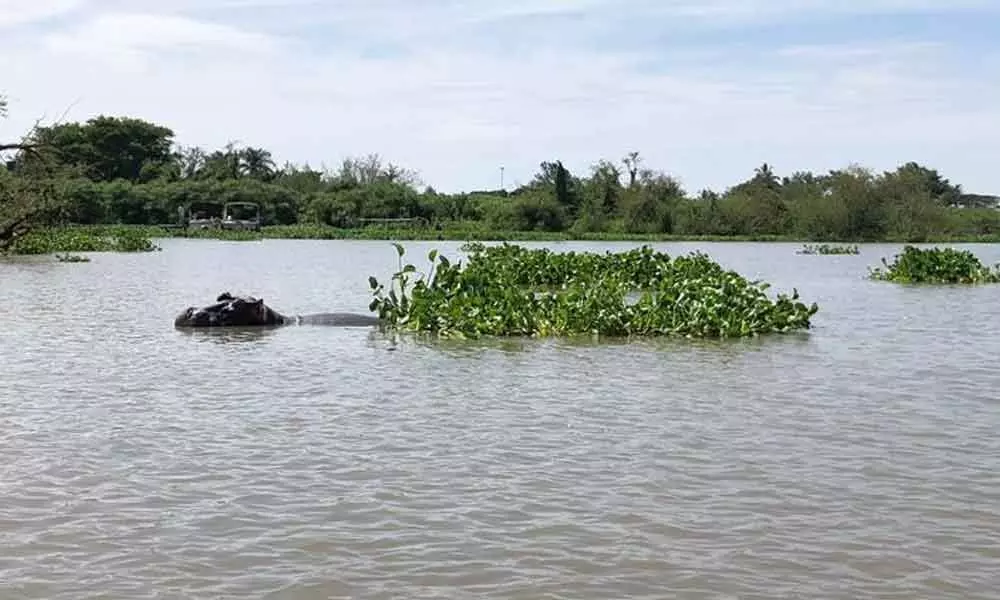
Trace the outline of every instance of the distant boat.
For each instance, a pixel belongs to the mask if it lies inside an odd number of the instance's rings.
[[[179,210],[179,214],[182,224],[185,228],[203,229],[248,230],[261,231],[261,215],[260,206],[255,202],[227,202],[226,203],[210,202],[192,203],[185,212],[183,206]],[[186,211],[187,219],[183,218]],[[248,211],[251,216],[245,216]]]
[[[247,230],[260,231],[261,227],[261,222],[260,207],[257,203],[249,202],[230,202],[225,204],[223,212],[223,217],[220,224],[221,229],[234,230]],[[253,216],[246,218],[235,218],[233,209],[251,209]]]

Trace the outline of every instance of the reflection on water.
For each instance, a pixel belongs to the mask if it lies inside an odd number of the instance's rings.
[[[398,349],[413,347],[455,358],[480,358],[484,351],[498,351],[506,353],[517,353],[537,351],[542,348],[569,349],[588,349],[604,351],[616,348],[637,348],[657,352],[704,352],[720,354],[738,354],[746,352],[800,350],[808,347],[813,333],[809,330],[798,330],[782,334],[742,338],[710,339],[687,338],[680,336],[637,337],[617,336],[602,336],[585,334],[556,337],[543,337],[537,338],[516,336],[495,338],[485,337],[477,339],[438,338],[428,334],[397,334],[389,332],[373,334],[371,339],[384,341]]]
[[[364,313],[370,299],[367,276],[389,277],[399,260],[388,242],[266,241],[242,245],[193,240],[162,240],[163,252],[146,255],[104,255],[87,265],[0,262],[0,488],[0,599],[163,598],[574,598],[654,598],[993,599],[1000,588],[1000,420],[999,321],[994,314],[1000,286],[918,289],[864,280],[865,268],[899,246],[863,246],[860,256],[798,257],[799,244],[657,244],[672,254],[703,249],[726,266],[821,304],[812,331],[734,340],[566,338],[552,339],[434,340],[358,328],[296,326],[235,329],[174,329],[173,317],[194,298],[215,298],[220,289],[249,290],[291,314],[339,311]],[[408,255],[423,256],[434,247],[454,258],[459,243],[406,243]],[[999,245],[974,248],[985,262],[1000,257]],[[636,244],[594,244],[593,249],[622,249]],[[586,244],[552,244],[577,251]]]
[[[387,334],[397,348],[404,349],[410,346],[422,349],[431,353],[439,353],[444,357],[477,359],[486,351],[498,351],[506,353],[517,353],[524,352],[538,346],[542,341],[537,339],[512,337],[508,338],[482,338],[476,339],[436,338],[427,334],[405,335]]]
[[[222,344],[260,342],[275,334],[282,327],[278,326],[262,326],[260,327],[210,327],[194,328],[184,327],[174,329],[179,334],[199,342],[208,342]]]
[[[710,339],[688,338],[682,336],[616,337],[582,335],[557,338],[552,341],[559,345],[569,347],[608,348],[619,346],[633,347],[637,346],[659,351],[670,351],[689,352],[693,350],[713,352],[739,352],[766,349],[785,349],[809,343],[811,336],[811,330],[799,330],[781,334],[740,338]]]

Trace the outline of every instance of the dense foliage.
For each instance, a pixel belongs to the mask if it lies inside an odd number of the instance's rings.
[[[797,252],[798,254],[815,255],[832,255],[859,254],[860,250],[857,245],[811,244],[805,244],[802,249]]]
[[[220,207],[226,201],[259,202],[266,225],[309,225],[340,228],[414,226],[429,231],[471,231],[470,239],[485,239],[489,232],[532,232],[569,235],[664,234],[679,236],[787,236],[816,241],[923,240],[945,236],[1000,235],[1000,211],[995,210],[996,197],[968,194],[934,170],[911,162],[883,174],[852,166],[822,174],[799,172],[780,178],[769,164],[762,164],[749,179],[725,190],[688,193],[674,176],[644,167],[642,159],[635,151],[616,162],[600,159],[584,174],[573,174],[560,160],[544,161],[531,181],[512,190],[487,190],[446,194],[421,186],[416,174],[373,155],[348,159],[335,170],[317,170],[307,165],[277,164],[266,148],[230,145],[212,151],[176,145],[171,128],[134,118],[103,116],[81,123],[68,123],[35,129],[26,141],[48,150],[42,159],[38,152],[12,151],[0,179],[0,193],[44,172],[51,181],[53,164],[58,170],[58,182],[51,187],[62,209],[43,220],[55,224],[171,224],[178,221],[178,209],[196,205]]]
[[[58,215],[65,195],[60,192],[59,185],[65,174],[56,160],[40,146],[34,143],[27,138],[12,142],[0,142],[0,157],[6,152],[17,152],[22,156],[30,157],[36,165],[32,173],[13,174],[8,168],[0,167],[0,253],[9,251],[16,241],[27,233],[39,222],[51,219]],[[7,106],[5,97],[0,96],[0,118],[5,117]]]
[[[401,265],[387,287],[372,276],[369,280],[374,298],[370,306],[390,329],[452,337],[581,335],[622,336],[674,336],[730,338],[807,329],[819,306],[801,303],[796,290],[791,296],[780,293],[775,301],[767,296],[768,284],[749,281],[737,273],[725,269],[701,252],[672,258],[647,246],[621,253],[560,253],[505,244],[491,247],[476,243],[468,246],[468,263],[462,266],[431,250],[429,272],[424,276],[411,264],[403,265],[404,248],[396,243]]]
[[[993,283],[1000,283],[1000,266],[987,267],[970,251],[951,248],[930,248],[922,249],[907,244],[901,254],[896,255],[892,263],[882,258],[882,267],[870,268],[870,277],[876,280],[906,283],[962,284]]]

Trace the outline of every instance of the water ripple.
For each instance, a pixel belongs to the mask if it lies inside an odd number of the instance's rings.
[[[1000,424],[999,375],[990,366],[1000,347],[1000,325],[989,312],[1000,294],[994,287],[917,290],[867,282],[858,274],[890,249],[866,246],[860,257],[796,257],[790,246],[702,245],[725,263],[821,302],[815,330],[802,336],[723,342],[661,340],[599,343],[587,340],[466,342],[388,341],[367,330],[296,327],[264,332],[175,332],[169,325],[174,311],[226,289],[259,294],[290,312],[365,309],[367,277],[395,267],[395,251],[378,243],[270,241],[243,245],[167,240],[157,256],[99,255],[84,265],[2,262],[0,302],[11,315],[0,339],[0,576],[2,598],[510,598],[992,598],[1000,587],[1000,443],[994,434]],[[234,265],[224,276],[215,271],[221,262]],[[663,245],[673,253],[692,245]]]

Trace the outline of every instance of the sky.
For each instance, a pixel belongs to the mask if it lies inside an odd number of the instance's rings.
[[[970,193],[1000,193],[1000,0],[37,0],[0,0],[0,92],[9,98],[9,116],[0,123],[0,142],[16,138],[36,122],[82,121],[100,114],[143,118],[172,128],[177,144],[215,149],[230,141],[270,149],[276,161],[336,169],[344,158],[372,153],[417,172],[424,184],[446,192],[488,189],[507,188],[529,182],[542,161],[560,160],[573,174],[586,175],[597,160],[619,161],[630,151],[639,151],[643,166],[675,176],[692,195],[705,187],[720,191],[747,178],[765,161],[781,176],[800,170],[823,172],[856,164],[884,172],[912,160],[936,169]]]

